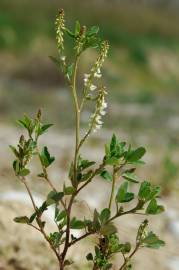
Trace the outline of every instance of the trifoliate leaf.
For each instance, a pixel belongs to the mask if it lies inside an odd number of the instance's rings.
[[[52,191],[48,194],[46,202],[48,206],[52,204],[54,204],[58,202],[63,198],[64,194],[65,193],[61,192]]]
[[[52,164],[54,162],[55,158],[51,156],[50,155],[50,154],[47,147],[45,146],[42,151],[40,155],[41,160],[44,167],[46,168]]]
[[[74,217],[71,221],[70,226],[71,229],[83,229],[85,226],[84,221],[78,220]]]
[[[154,249],[157,249],[165,245],[165,242],[164,241],[159,239],[157,235],[152,232],[149,232],[146,237],[142,240],[142,246]]]
[[[164,211],[164,207],[162,205],[158,205],[157,202],[157,200],[156,199],[152,199],[149,204],[146,210],[146,214],[149,214],[154,215],[162,213]]]
[[[101,222],[102,223],[106,223],[109,219],[111,214],[110,209],[106,208],[102,210],[99,217]]]
[[[130,163],[134,163],[138,161],[143,157],[146,152],[145,148],[141,147],[140,147],[135,150],[131,150],[127,157],[127,161]]]
[[[123,203],[128,202],[134,199],[134,193],[127,192],[128,188],[128,182],[124,182],[119,188],[116,196],[116,201],[119,203]]]

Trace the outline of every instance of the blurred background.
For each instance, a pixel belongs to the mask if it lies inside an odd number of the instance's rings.
[[[159,217],[152,218],[151,228],[159,233],[167,243],[166,247],[156,252],[148,250],[141,251],[134,261],[135,269],[144,269],[147,262],[148,269],[179,270],[179,206],[178,202],[179,188],[179,52],[179,0],[124,0],[74,0],[16,0],[12,1],[0,0],[0,147],[1,151],[0,174],[0,269],[17,270],[40,270],[57,269],[52,255],[44,243],[43,239],[30,229],[13,223],[14,216],[30,213],[31,209],[22,186],[14,176],[11,168],[12,156],[8,148],[8,144],[15,144],[21,131],[16,124],[16,119],[21,118],[24,113],[34,115],[39,108],[43,109],[45,121],[55,125],[43,139],[41,143],[48,144],[52,154],[56,156],[56,164],[50,169],[50,174],[56,185],[62,185],[67,175],[67,171],[73,152],[73,138],[74,116],[71,97],[62,76],[48,57],[57,54],[55,39],[54,24],[57,9],[63,7],[66,13],[66,21],[71,27],[77,19],[87,26],[99,25],[102,38],[109,40],[110,44],[110,52],[104,68],[105,81],[109,94],[107,98],[109,104],[108,113],[105,118],[104,128],[90,139],[88,144],[83,150],[84,157],[93,158],[99,160],[104,151],[103,146],[110,138],[114,130],[119,138],[137,146],[143,145],[147,150],[145,159],[146,165],[138,170],[140,176],[144,179],[150,179],[153,183],[162,185],[162,201],[166,207],[167,211]],[[99,179],[84,193],[91,208],[102,205],[105,201],[110,186]],[[129,240],[135,237],[136,229],[139,222],[135,217],[129,217],[118,223],[121,239]],[[41,202],[43,196],[47,190],[43,182],[35,177],[38,169],[36,164],[31,164],[34,174],[29,181],[35,194],[37,202]],[[89,269],[86,261],[81,260],[81,256],[72,249],[70,256],[80,263],[80,268],[74,265],[73,269]],[[81,63],[81,67],[84,72],[94,52],[88,51]],[[82,119],[82,125],[85,130],[89,110],[85,112]],[[85,241],[82,251],[95,240]],[[80,213],[87,206],[79,204]],[[49,225],[49,229],[53,229],[53,225]]]

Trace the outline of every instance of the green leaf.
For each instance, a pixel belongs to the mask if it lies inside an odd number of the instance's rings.
[[[100,174],[100,176],[104,178],[106,180],[110,182],[112,182],[112,176],[107,170],[103,170]]]
[[[48,209],[48,207],[46,206],[48,206],[46,201],[42,203],[44,204],[40,205],[42,206],[38,208],[38,213],[42,214],[42,213]]]
[[[81,182],[85,181],[89,179],[93,172],[94,171],[90,170],[88,172],[80,175],[79,173],[80,177],[78,179],[79,182]]]
[[[66,71],[66,75],[68,79],[69,80],[70,80],[73,74],[74,66],[73,62],[71,65],[67,66]]]
[[[132,193],[127,192],[128,188],[128,182],[124,182],[119,188],[116,196],[116,201],[119,203],[123,203],[128,202],[134,199],[134,194]]]
[[[120,252],[122,252],[124,254],[129,253],[131,249],[131,244],[128,242],[127,242],[123,244],[120,244]]]
[[[49,193],[47,197],[47,201],[46,202],[48,206],[52,204],[57,203],[63,198],[64,194],[65,193],[61,192],[52,191],[50,192]]]
[[[158,196],[160,192],[160,187],[158,186],[152,186],[150,182],[144,181],[143,183],[142,181],[138,194],[139,199],[140,199],[146,202]]]
[[[102,210],[100,214],[100,219],[101,223],[106,223],[109,219],[111,214],[110,209],[106,208]]]
[[[100,224],[99,218],[100,216],[96,209],[94,210],[93,221],[93,227],[95,231],[98,231],[100,228],[101,227]]]
[[[23,216],[19,217],[15,217],[14,220],[16,223],[29,224],[30,222],[28,217],[26,216]]]
[[[42,151],[40,155],[43,166],[45,166],[45,168],[46,168],[52,164],[54,162],[55,158],[51,156],[50,155],[50,154],[47,147],[45,146]]]
[[[76,21],[75,26],[75,36],[78,36],[80,32],[81,26],[80,27],[80,22],[78,21]]]
[[[65,187],[67,186],[64,186],[63,191],[65,195],[70,195],[74,193],[75,192],[75,188],[71,186]]]
[[[44,125],[40,128],[39,136],[40,135],[41,135],[47,131],[52,125],[53,127],[53,124],[46,124]]]
[[[104,235],[110,235],[117,232],[117,230],[115,226],[112,222],[108,223],[107,223],[103,225],[102,226],[100,230],[100,233]]]
[[[145,238],[143,239],[141,243],[143,244],[141,245],[148,248],[157,249],[165,245],[165,242],[164,241],[159,239],[157,235],[152,232],[149,232]]]
[[[115,153],[117,143],[117,139],[115,134],[113,134],[110,144],[110,152],[112,155],[114,151]]]
[[[105,163],[107,165],[119,165],[119,159],[115,157],[111,157],[107,159],[106,158]]]
[[[11,145],[9,145],[10,148],[16,157],[19,158],[19,154],[15,147]]]
[[[30,170],[25,168],[23,169],[19,172],[20,177],[21,176],[26,176],[30,174]]]
[[[127,161],[131,163],[139,161],[144,155],[146,152],[145,148],[144,147],[140,147],[135,150],[130,151],[130,153],[127,158]]]
[[[82,171],[86,169],[95,164],[95,162],[93,161],[86,160],[81,158],[81,156],[79,156],[78,159],[78,164],[77,165],[79,166],[77,166],[80,171]]]
[[[164,207],[162,205],[158,205],[157,202],[157,200],[156,199],[152,199],[149,204],[146,210],[146,214],[149,214],[154,215],[162,213],[164,211]]]
[[[123,174],[122,177],[128,181],[131,182],[135,183],[139,183],[139,179],[138,178],[135,174],[127,172]]]
[[[65,27],[65,31],[70,37],[74,38],[75,36],[75,34],[70,30],[66,28]]]
[[[66,211],[65,210],[61,211],[58,215],[57,214],[56,221],[60,221],[65,218],[66,218]]]
[[[92,253],[88,253],[86,257],[87,260],[89,261],[93,261],[93,257]]]
[[[83,229],[85,226],[84,221],[78,220],[74,217],[71,221],[70,226],[71,229]]]
[[[147,198],[150,193],[151,184],[149,182],[146,181],[142,182],[138,193],[139,200],[140,199],[142,199],[143,200]]]
[[[29,220],[29,223],[32,223],[35,219],[37,215],[37,213],[35,211],[31,216]]]
[[[20,168],[20,164],[18,160],[15,160],[13,163],[13,168],[17,176],[19,174]]]
[[[92,37],[90,36],[96,35],[97,35],[97,34],[99,31],[99,27],[97,26],[92,26],[87,32],[87,36]]]
[[[50,233],[49,239],[51,243],[52,243],[55,248],[58,248],[61,243],[62,233],[60,232],[52,232],[54,233]]]
[[[64,267],[67,266],[72,265],[74,262],[71,260],[65,260],[64,263]]]

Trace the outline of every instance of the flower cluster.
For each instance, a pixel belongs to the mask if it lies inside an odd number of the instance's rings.
[[[91,69],[91,72],[88,74],[84,74],[84,86],[87,92],[88,90],[93,91],[97,89],[97,86],[92,83],[92,82],[94,78],[98,79],[102,77],[101,70],[101,68],[106,57],[107,57],[107,53],[109,48],[108,42],[106,41],[105,41],[101,43],[101,48],[99,56],[96,61],[94,65]]]
[[[56,32],[57,46],[60,53],[64,48],[64,36],[63,38],[64,34],[63,31],[65,28],[64,14],[64,10],[62,9],[61,9],[58,14],[56,18],[55,24],[56,28]]]
[[[107,57],[108,49],[109,51],[109,46],[108,41],[105,41],[101,42],[101,47],[99,56],[96,61],[93,67],[92,66],[92,70],[91,70],[94,75],[94,77],[99,78],[101,77],[101,70],[100,70],[103,64],[106,57]]]
[[[90,129],[94,132],[95,132],[101,128],[103,123],[102,118],[106,113],[105,109],[107,108],[107,102],[105,100],[105,96],[107,93],[105,88],[103,87],[102,87],[99,92],[99,94],[97,99],[95,113],[91,115],[90,120]]]
[[[85,40],[86,34],[86,26],[82,26],[80,29],[79,33],[76,38],[76,43],[75,48],[77,52],[78,57],[81,53],[82,53]]]

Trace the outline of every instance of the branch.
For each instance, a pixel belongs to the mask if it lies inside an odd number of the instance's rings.
[[[38,147],[37,150],[36,148],[37,152],[40,162],[43,172],[44,176],[44,178],[47,182],[50,187],[51,187],[53,191],[57,192],[57,190],[51,181],[48,176],[48,173],[46,168],[43,164],[40,154]],[[60,201],[65,210],[66,210],[66,206],[63,200],[64,199],[60,199]]]
[[[84,184],[77,190],[75,194],[77,195],[81,190],[91,182],[95,175],[97,175],[101,170],[102,169],[103,169],[105,165],[104,162],[91,174],[91,176],[87,179],[89,180],[86,180]]]
[[[91,232],[87,232],[87,233],[83,235],[78,238],[77,238],[69,243],[69,247],[73,245],[79,241],[87,237],[93,233]]]
[[[53,246],[45,232],[43,226],[39,224],[42,224],[41,217],[39,216],[38,209],[36,205],[32,194],[29,187],[28,186],[26,182],[26,181],[25,177],[23,177],[21,178],[20,179],[25,186],[30,198],[34,209],[37,215],[37,223],[39,227],[39,229],[35,226],[31,224],[31,226],[35,228],[36,229],[41,232],[41,233],[44,237],[45,239],[49,244],[51,248],[55,254],[59,262],[60,262],[60,257],[58,253],[54,247]]]
[[[138,250],[139,249],[139,245],[137,243],[136,246],[132,253],[128,256],[130,257],[125,258],[124,256],[124,261],[123,265],[119,268],[119,270],[123,270],[124,268],[127,264],[130,258],[131,259],[133,257]]]
[[[117,177],[116,171],[116,167],[114,164],[113,169],[113,174],[112,185],[110,197],[109,204],[108,208],[111,209],[113,197],[114,197],[114,191],[116,180],[116,175]]]

